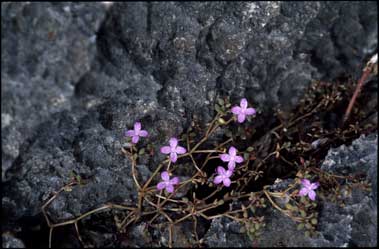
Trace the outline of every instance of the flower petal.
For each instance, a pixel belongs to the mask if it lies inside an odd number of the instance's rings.
[[[233,170],[229,169],[225,172],[225,176],[228,177],[232,176],[233,172]]]
[[[141,123],[140,122],[136,122],[134,125],[134,129],[136,132],[137,134],[139,130],[140,132],[141,128]]]
[[[229,187],[231,184],[231,180],[228,178],[224,178],[223,181],[224,186]]]
[[[242,109],[238,106],[233,106],[235,107],[232,107],[231,111],[232,113],[237,115],[241,113]]]
[[[224,175],[225,174],[225,170],[222,166],[218,166],[217,169],[217,173],[220,175]]]
[[[173,163],[175,163],[177,160],[177,153],[173,152],[170,153],[170,158]]]
[[[228,152],[230,156],[235,156],[237,152],[237,149],[233,146],[230,147]]]
[[[182,154],[186,153],[186,149],[184,147],[178,146],[177,146],[175,150],[177,154]]]
[[[132,143],[136,143],[134,144],[138,143],[139,139],[139,137],[140,136],[136,135],[132,137]]]
[[[230,170],[234,170],[235,168],[235,162],[233,161],[229,161],[228,165],[228,169]]]
[[[317,182],[313,183],[312,183],[310,187],[310,189],[312,189],[313,190],[318,188],[319,187],[319,183]]]
[[[157,189],[160,190],[164,189],[166,187],[166,183],[164,182],[159,182],[157,185]]]
[[[160,152],[164,154],[168,154],[171,153],[171,147],[167,146],[164,146],[160,148]]]
[[[170,181],[169,180],[170,184],[174,185],[179,184],[180,180],[179,181],[179,177],[173,177]]]
[[[163,171],[161,174],[161,178],[165,181],[169,181],[170,177],[168,172],[167,171]]]
[[[174,190],[174,186],[170,184],[166,185],[166,191],[170,193],[172,193]]]
[[[140,130],[139,132],[139,136],[143,137],[147,137],[148,136],[148,132],[145,130]]]
[[[308,192],[309,199],[310,198],[313,202],[315,199],[316,195],[315,191],[311,190]]]
[[[252,115],[256,114],[256,110],[253,108],[248,108],[245,110],[245,114],[248,115]]]
[[[240,105],[242,109],[246,109],[248,105],[247,99],[245,98],[243,98],[242,100],[241,98]]]
[[[135,135],[135,134],[134,130],[129,130],[125,132],[125,135],[131,137]]]
[[[171,138],[170,137],[169,144],[171,148],[175,148],[177,146],[178,142],[177,138],[173,138],[175,137]]]
[[[239,123],[243,123],[245,120],[245,114],[238,114],[238,117],[237,118]]]
[[[215,177],[213,182],[216,184],[218,184],[222,182],[223,180],[222,176],[218,175],[220,176],[217,176]]]
[[[240,163],[242,163],[244,161],[243,157],[239,156],[235,156],[235,162]]]
[[[221,154],[220,157],[221,160],[225,162],[226,162],[230,161],[230,157],[229,154]]]
[[[306,188],[302,188],[299,192],[298,196],[299,195],[300,196],[304,196],[308,194],[308,189]]]
[[[307,179],[303,179],[302,178],[301,183],[304,187],[309,188],[311,184],[309,180]]]

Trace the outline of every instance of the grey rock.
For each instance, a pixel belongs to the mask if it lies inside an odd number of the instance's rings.
[[[202,127],[214,117],[213,105],[216,97],[229,95],[235,104],[244,95],[262,114],[257,117],[255,125],[264,124],[269,127],[272,111],[277,108],[292,109],[313,79],[331,79],[342,74],[359,74],[363,62],[377,47],[377,5],[373,2],[355,3],[337,2],[188,2],[116,3],[109,5],[98,3],[2,3],[2,74],[2,177],[5,193],[2,199],[6,222],[15,222],[19,218],[38,215],[43,202],[69,180],[72,170],[88,180],[87,184],[60,195],[49,208],[49,213],[54,220],[67,219],[109,201],[132,203],[137,194],[130,172],[130,161],[119,152],[126,141],[123,135],[124,130],[132,127],[137,119],[150,134],[149,139],[142,139],[138,146],[143,147],[150,143],[156,152],[172,136],[179,136],[195,117]],[[164,157],[158,152],[151,157],[143,156],[138,166],[141,170],[139,180],[145,180]],[[191,173],[184,170],[179,174],[183,179]],[[99,240],[97,244],[111,245]]]
[[[337,148],[330,149],[321,167],[322,169],[332,173],[345,175],[361,173],[366,173],[366,177],[372,184],[372,191],[368,196],[368,193],[362,190],[354,188],[351,195],[342,195],[344,206],[329,201],[319,200],[320,210],[318,219],[317,234],[314,238],[304,237],[304,232],[297,230],[297,223],[292,220],[278,211],[270,207],[264,211],[266,226],[262,229],[262,233],[255,242],[249,240],[246,245],[236,241],[247,241],[244,234],[236,234],[237,238],[229,238],[231,231],[224,228],[231,222],[227,220],[216,219],[212,221],[212,224],[205,237],[205,241],[211,241],[209,245],[215,247],[220,246],[224,247],[228,246],[235,247],[248,246],[254,243],[260,247],[296,247],[301,246],[310,247],[340,247],[355,246],[364,247],[377,245],[377,205],[375,201],[377,197],[376,187],[377,143],[377,134],[372,134],[368,136],[363,136],[356,140],[349,146],[343,145]],[[280,191],[286,189],[293,179],[281,180],[269,187],[271,191]],[[286,202],[286,198],[275,198],[275,202],[283,208]],[[342,193],[345,193],[343,186]],[[234,241],[229,243],[228,240]]]
[[[362,136],[358,139],[352,142],[350,146],[343,145],[337,148],[329,150],[328,154],[325,159],[323,164],[321,165],[321,169],[327,171],[338,174],[348,175],[359,174],[365,174],[367,178],[371,184],[371,197],[377,205],[377,167],[375,167],[377,164],[377,145],[378,139],[377,134],[372,134],[368,136]]]
[[[320,230],[324,232],[329,227],[331,231],[324,234],[334,235],[338,239],[335,235],[344,231],[341,237],[340,245],[345,244],[362,247],[377,245],[377,152],[378,150],[377,146],[378,134],[371,134],[367,136],[363,135],[349,146],[343,145],[335,149],[331,149],[326,157],[321,169],[338,174],[348,175],[359,174],[365,175],[365,179],[371,184],[371,190],[369,194],[359,189],[353,189],[351,196],[345,196],[344,200],[346,204],[343,208],[331,203],[325,203],[323,209],[330,213],[325,216],[324,223],[320,223]],[[335,228],[331,223],[332,217],[335,217]],[[340,226],[342,220],[347,220],[347,224]]]
[[[207,246],[212,247],[251,247],[253,244],[249,237],[244,233],[240,232],[241,225],[237,222],[225,217],[217,218],[212,221],[211,225],[204,237],[204,242]]]
[[[25,248],[25,244],[20,239],[13,236],[12,234],[8,233],[3,233],[2,236],[2,248]]]
[[[96,44],[93,39],[100,24],[105,15],[105,9],[101,4],[71,3],[9,3],[2,3],[1,26],[2,30],[1,39],[2,68],[1,72],[2,122],[2,181],[7,180],[4,174],[22,152],[22,148],[33,135],[39,124],[50,118],[52,114],[71,108],[71,101],[77,81],[89,70],[96,53]]]
[[[372,183],[372,192],[368,194],[366,191],[354,188],[351,195],[343,195],[342,199],[345,204],[343,207],[334,202],[319,200],[320,210],[318,219],[317,236],[312,238],[305,237],[303,232],[296,230],[297,223],[275,210],[266,210],[265,220],[266,226],[258,240],[258,245],[265,247],[268,246],[289,246],[342,247],[353,246],[372,247],[377,245],[377,205],[375,200],[377,199],[376,185],[377,145],[377,134],[372,134],[368,136],[363,135],[349,146],[343,145],[337,148],[330,149],[320,169],[333,173],[345,175],[354,174],[366,173],[366,179]],[[272,186],[271,189],[276,190],[285,189],[291,181],[288,179]],[[278,203],[284,204],[283,200],[279,198]],[[341,192],[345,193],[345,186]]]

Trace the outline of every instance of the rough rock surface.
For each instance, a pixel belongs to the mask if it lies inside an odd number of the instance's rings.
[[[363,61],[377,48],[377,6],[375,2],[200,2],[122,3],[106,4],[98,3],[2,3],[1,61],[2,133],[2,181],[4,181],[3,214],[5,225],[22,217],[36,216],[49,193],[60,188],[70,177],[72,170],[88,180],[88,184],[60,196],[48,210],[54,219],[66,219],[109,201],[132,202],[136,194],[130,175],[130,161],[120,153],[121,146],[126,146],[123,131],[139,119],[150,134],[149,140],[142,140],[139,146],[151,144],[156,151],[172,136],[178,136],[195,117],[203,125],[212,118],[214,102],[217,96],[229,95],[235,103],[244,95],[262,114],[259,123],[269,118],[275,108],[291,109],[312,80],[321,78],[330,80],[341,74],[356,74],[361,70]],[[151,158],[144,157],[138,166],[141,179],[146,178],[164,156],[157,153]]]
[[[19,239],[15,237],[11,234],[7,233],[3,233],[2,236],[2,248],[25,248],[25,246],[23,242]]]
[[[251,247],[254,245],[253,243],[246,234],[240,231],[241,225],[237,222],[228,218],[223,217],[221,218],[217,218],[213,220],[209,229],[205,235],[204,239],[204,243],[209,247]]]
[[[330,150],[321,168],[331,173],[336,173],[344,175],[364,173],[367,177],[366,179],[373,185],[369,196],[366,191],[354,188],[351,195],[343,195],[341,200],[344,202],[344,207],[329,201],[320,201],[320,209],[317,228],[318,234],[315,238],[304,237],[304,231],[297,230],[297,224],[289,218],[285,216],[278,211],[272,209],[266,210],[265,219],[266,225],[261,234],[256,241],[252,241],[244,234],[239,234],[238,232],[241,226],[237,223],[234,229],[228,228],[231,221],[223,221],[219,218],[212,221],[211,227],[204,238],[208,245],[213,247],[222,246],[239,247],[252,245],[255,242],[257,246],[264,247],[296,247],[300,246],[309,247],[350,247],[354,246],[363,247],[375,247],[377,244],[377,202],[377,134],[372,134],[366,137],[362,136],[356,140],[349,146],[343,145],[337,148]],[[280,183],[272,187],[276,189],[285,189],[291,181],[287,180]]]

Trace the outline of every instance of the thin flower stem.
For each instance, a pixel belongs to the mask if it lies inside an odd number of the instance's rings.
[[[175,203],[186,203],[186,202],[179,200],[170,199],[164,196],[156,194],[155,196],[162,199],[166,199],[164,200],[169,199],[167,200]]]
[[[196,216],[192,216],[194,221],[193,224],[194,235],[196,240],[196,243],[199,243],[199,239],[197,231],[197,224],[198,222]]]
[[[49,232],[49,248],[51,248],[52,242],[52,234],[54,227],[50,227]]]
[[[361,91],[363,86],[363,84],[368,76],[371,74],[374,64],[368,64],[365,68],[362,75],[358,81],[356,88],[352,97],[346,110],[343,118],[343,122],[342,124],[346,122],[348,119],[350,115],[352,109],[356,100],[356,99]]]
[[[84,248],[85,246],[85,245],[81,236],[79,232],[78,223],[79,222],[76,222],[74,223],[76,232],[80,242],[81,243]]]
[[[132,176],[135,183],[137,187],[138,191],[142,188],[141,187],[136,177],[136,173],[135,169],[136,161],[133,154],[133,147],[134,146],[130,147],[130,158],[132,162]]]
[[[221,117],[220,114],[221,113],[217,113],[215,117],[212,121],[207,130],[205,136],[209,136],[209,134],[215,122]]]
[[[172,238],[173,230],[173,226],[172,221],[169,226],[169,248],[172,248]]]
[[[224,153],[224,151],[220,150],[198,150],[196,151],[195,151],[191,154],[202,153]]]
[[[186,219],[190,217],[191,216],[193,215],[190,213],[186,215],[179,219],[174,222],[174,224],[177,224]]]
[[[165,162],[163,162],[160,164],[159,164],[155,171],[153,173],[144,185],[142,189],[142,190],[146,190],[146,189],[152,180],[159,171],[160,171],[164,164],[163,164]]]
[[[206,197],[207,198],[202,199],[202,201],[206,201],[207,200],[213,196],[223,188],[218,187],[218,188],[211,193],[211,194]]]
[[[284,214],[285,215],[289,217],[295,221],[300,222],[304,220],[298,217],[294,217],[287,212],[289,211],[284,210],[281,208],[271,199],[270,194],[270,193],[265,190],[263,191],[266,196],[270,202],[273,206],[274,207]]]

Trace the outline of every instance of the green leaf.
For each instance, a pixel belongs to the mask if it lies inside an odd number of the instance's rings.
[[[217,101],[220,106],[223,106],[225,103],[223,99],[222,98],[218,98]]]
[[[143,155],[145,153],[145,149],[143,148],[142,147],[139,151],[139,155]]]
[[[80,185],[82,181],[82,180],[80,175],[76,175],[76,180]]]
[[[226,130],[225,133],[226,136],[228,137],[232,137],[233,135],[231,131],[230,130]]]
[[[254,151],[254,148],[250,146],[250,147],[247,148],[246,151],[250,152]]]
[[[220,118],[216,121],[218,121],[218,123],[222,125],[226,123],[226,121],[222,118]]]
[[[255,225],[254,225],[256,230],[259,230],[260,226],[260,224],[259,223],[255,223]]]
[[[304,223],[301,223],[297,225],[297,230],[301,230],[304,229]]]
[[[71,192],[72,191],[72,187],[70,186],[66,186],[65,188],[64,186],[64,191],[67,192]]]
[[[312,229],[312,225],[310,223],[306,223],[305,226],[307,229]]]
[[[217,104],[215,104],[215,109],[218,113],[222,113],[222,111],[221,107]]]
[[[306,217],[306,212],[304,210],[300,210],[300,213],[302,217]]]
[[[247,152],[243,153],[244,160],[248,160],[250,156],[249,153],[245,153]]]
[[[310,237],[310,232],[309,231],[305,231],[304,234],[306,237]]]
[[[312,218],[314,219],[311,219],[311,223],[314,225],[318,224],[317,223],[317,219],[316,218]]]
[[[293,206],[291,204],[287,203],[285,205],[286,209],[291,210],[293,210]]]

